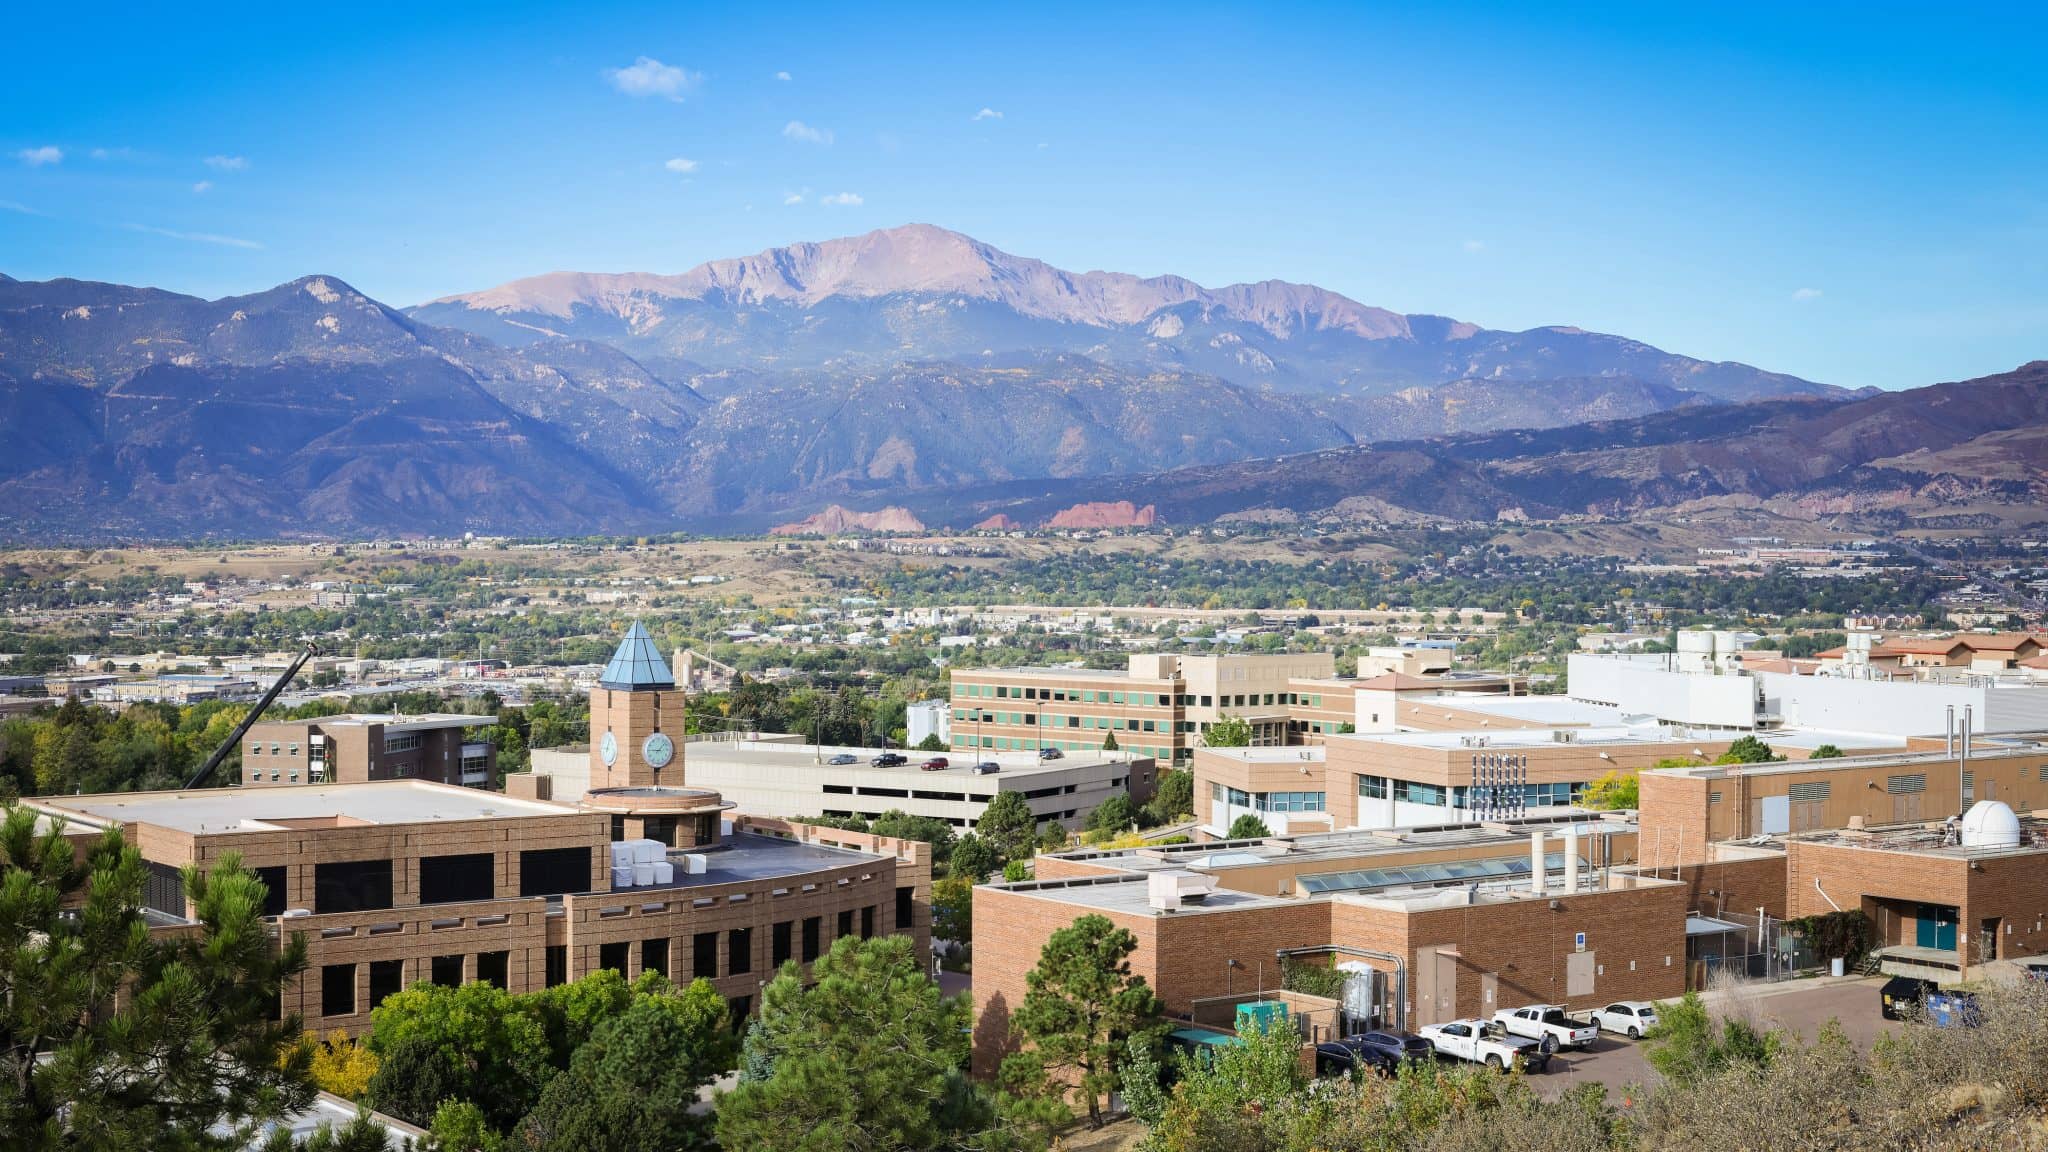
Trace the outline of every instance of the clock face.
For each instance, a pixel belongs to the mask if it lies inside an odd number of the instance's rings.
[[[668,765],[674,756],[674,746],[670,737],[663,733],[658,732],[649,736],[644,742],[642,751],[645,762],[652,768],[659,769]]]
[[[602,735],[599,747],[601,759],[605,765],[610,766],[615,763],[618,752],[617,740],[612,732],[608,731]]]

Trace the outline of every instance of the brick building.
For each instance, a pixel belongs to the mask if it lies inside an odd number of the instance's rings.
[[[495,778],[496,748],[471,730],[495,725],[495,717],[457,714],[396,715],[386,714],[345,714],[300,720],[268,721],[252,725],[241,741],[241,783],[251,786],[282,786],[412,779],[475,787],[491,787]]]

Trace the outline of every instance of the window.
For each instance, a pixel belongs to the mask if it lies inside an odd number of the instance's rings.
[[[392,860],[383,859],[357,862],[317,864],[315,868],[315,912],[323,914],[392,908]]]
[[[465,755],[461,761],[461,771],[466,775],[487,772],[490,766],[490,759],[487,755]]]
[[[322,968],[322,1015],[326,1017],[350,1016],[356,1013],[356,964],[329,964]]]
[[[476,960],[476,977],[479,982],[486,983],[503,990],[509,990],[509,951],[499,950],[478,953]]]
[[[403,986],[404,961],[400,959],[371,961],[369,968],[369,1008],[374,1009],[390,996],[401,990]]]
[[[874,925],[876,906],[870,905],[860,909],[860,937],[864,940],[872,938],[874,931]]]
[[[494,856],[490,853],[469,854],[421,857],[419,861],[419,882],[420,904],[434,904],[492,899],[494,893]]]
[[[804,963],[811,963],[817,959],[821,950],[822,918],[817,916],[804,918],[802,925],[802,945],[801,958]]]
[[[463,982],[464,956],[459,954],[437,956],[432,959],[430,969],[430,980],[435,985],[452,988],[459,987]]]
[[[643,939],[641,950],[641,967],[643,971],[654,971],[666,977],[669,971],[670,940],[666,938]]]
[[[909,886],[899,886],[895,893],[895,930],[900,933],[910,931],[914,921],[914,888]]]
[[[718,973],[718,941],[716,932],[699,932],[693,936],[693,955],[692,974],[693,978],[717,979]]]
[[[742,1032],[747,1027],[751,1010],[751,995],[742,995],[729,998],[728,1003],[730,1025],[736,1034]]]
[[[845,909],[838,912],[836,926],[835,939],[852,935],[853,931],[853,910]]]
[[[727,932],[728,954],[728,973],[734,975],[751,972],[752,947],[751,940],[753,929],[749,927],[731,930]]]
[[[265,885],[266,894],[262,910],[264,916],[279,916],[286,910],[287,892],[287,874],[285,866],[275,866],[253,869],[257,879]]]
[[[527,850],[520,853],[520,895],[524,897],[556,895],[589,891],[591,884],[591,849],[584,847]]]
[[[1258,795],[1258,809],[1269,812],[1319,812],[1325,809],[1325,794],[1321,792],[1272,792]]]
[[[386,735],[384,740],[383,749],[386,754],[398,753],[416,750],[421,746],[421,736],[415,732],[406,732]]]
[[[147,865],[147,875],[145,881],[144,906],[154,910],[182,917],[186,911],[185,891],[182,870],[151,860]]]
[[[772,925],[771,948],[771,966],[778,968],[792,957],[792,921],[781,921]]]
[[[624,940],[601,944],[599,952],[599,967],[612,969],[623,976],[627,973],[628,945]]]
[[[1394,799],[1399,802],[1437,806],[1443,806],[1448,798],[1447,791],[1444,787],[1403,780],[1394,782]]]
[[[567,945],[549,945],[545,951],[545,986],[552,987],[564,984],[568,981]]]

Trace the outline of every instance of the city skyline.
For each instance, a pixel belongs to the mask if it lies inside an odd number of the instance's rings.
[[[22,279],[101,278],[218,298],[324,272],[399,307],[551,270],[679,272],[703,261],[918,220],[1067,268],[1183,275],[1209,286],[1273,278],[1316,284],[1371,305],[1513,329],[1560,323],[1628,335],[1686,355],[1741,361],[1841,386],[1904,387],[2004,370],[2041,354],[2034,335],[2048,326],[2046,86],[2017,51],[2037,13],[1999,13],[2013,34],[1986,40],[1971,21],[1936,27],[1839,11],[1632,16],[1596,9],[1539,20],[1488,5],[1428,14],[1300,8],[1258,15],[1217,8],[962,14],[923,9],[864,19],[812,8],[761,14],[608,8],[571,19],[538,12],[373,13],[339,27],[297,13],[26,16],[23,42],[44,47],[0,81],[13,115],[0,124],[0,271]]]

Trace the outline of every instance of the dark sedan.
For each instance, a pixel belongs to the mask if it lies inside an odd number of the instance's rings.
[[[1317,1046],[1317,1075],[1322,1076],[1339,1076],[1358,1067],[1389,1075],[1394,1074],[1405,1060],[1433,1060],[1435,1048],[1425,1039],[1414,1034],[1373,1031],[1322,1043]]]

